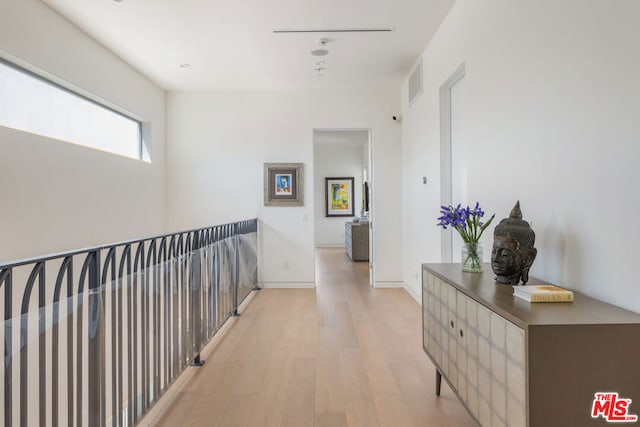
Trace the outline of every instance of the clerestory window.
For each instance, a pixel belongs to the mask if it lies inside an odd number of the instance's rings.
[[[80,93],[69,85],[51,79],[35,71],[28,70],[5,60],[0,59],[0,125],[7,127],[128,157],[145,161],[150,161],[149,151],[143,141],[142,121],[99,100]]]

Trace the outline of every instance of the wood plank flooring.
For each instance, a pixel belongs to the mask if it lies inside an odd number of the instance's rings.
[[[316,289],[266,289],[258,292],[207,359],[205,365],[196,372],[156,425],[165,426],[305,426],[328,427],[355,426],[371,427],[378,426],[470,427],[476,425],[444,382],[440,398],[434,395],[434,368],[421,348],[421,307],[403,289],[374,289],[368,286],[368,263],[351,263],[342,249],[318,249],[316,264]]]

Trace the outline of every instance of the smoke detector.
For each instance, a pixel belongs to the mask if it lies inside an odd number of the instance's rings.
[[[331,41],[327,38],[320,38],[316,39],[316,44],[320,47],[311,51],[312,56],[324,56],[328,54],[330,52],[324,47]]]

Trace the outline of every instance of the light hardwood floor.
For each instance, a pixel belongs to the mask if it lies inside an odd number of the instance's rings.
[[[434,395],[434,368],[421,348],[421,307],[403,289],[374,289],[368,286],[368,263],[351,263],[342,249],[318,249],[316,264],[316,289],[266,289],[258,292],[207,359],[204,367],[194,368],[196,373],[179,393],[157,425],[168,426],[321,426],[331,427],[352,426],[387,426],[464,427],[476,425],[444,382],[440,398]]]

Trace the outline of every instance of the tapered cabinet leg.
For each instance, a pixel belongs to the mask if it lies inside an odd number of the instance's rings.
[[[436,396],[440,396],[441,390],[442,375],[438,369],[436,369],[436,375],[435,390]]]

